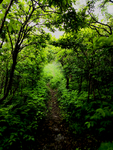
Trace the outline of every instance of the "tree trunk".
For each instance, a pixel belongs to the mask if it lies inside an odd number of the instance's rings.
[[[3,29],[6,17],[9,11],[14,0],[11,0],[7,8],[3,19],[0,27],[0,35],[2,33],[2,29]]]
[[[70,77],[66,76],[66,82],[67,80],[66,85],[66,89],[69,89],[69,78]]]
[[[89,76],[88,87],[88,102],[89,102],[90,90],[91,80],[91,76],[89,72]]]
[[[81,75],[80,79],[78,91],[78,95],[81,91],[82,83],[82,77]]]
[[[18,48],[16,45],[13,55],[13,63],[11,69],[9,81],[7,84],[7,88],[6,88],[4,96],[0,99],[0,101],[2,101],[6,99],[8,95],[11,88],[12,83],[14,74],[14,72],[17,62],[16,63],[18,52]]]

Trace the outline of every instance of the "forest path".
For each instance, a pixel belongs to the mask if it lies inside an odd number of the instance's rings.
[[[50,99],[48,102],[47,106],[49,111],[48,111],[46,120],[45,121],[42,125],[40,129],[39,135],[37,140],[39,149],[36,150],[86,150],[97,150],[98,145],[98,141],[93,137],[87,138],[88,135],[83,135],[82,137],[76,138],[75,137],[72,133],[70,133],[66,124],[61,115],[60,109],[59,109],[56,95],[57,93],[57,89],[54,90],[49,87],[49,83],[48,86],[50,89]]]
[[[68,129],[63,121],[63,118],[61,117],[60,110],[58,106],[57,97],[56,98],[57,90],[58,89],[54,90],[50,88],[50,100],[48,102],[48,106],[47,106],[49,111],[48,111],[46,120],[44,124],[42,126],[42,131],[39,133],[41,134],[38,140],[39,146],[39,150],[71,150],[76,150],[76,148],[74,148],[76,143],[73,138],[72,135],[69,134]],[[49,84],[48,85],[49,87]]]
[[[47,106],[48,112],[45,120],[41,125],[37,134],[37,142],[38,148],[35,150],[97,150],[98,145],[98,141],[95,138],[88,134],[83,135],[78,137],[70,133],[65,121],[64,120],[61,115],[61,112],[58,105],[57,96],[57,89],[52,89],[50,86],[52,82],[51,82],[52,80],[55,84],[58,79],[60,80],[63,78],[63,74],[62,74],[60,69],[58,69],[58,67],[59,65],[54,62],[50,64],[48,64],[45,68],[45,76],[49,77],[48,76],[48,74],[53,77],[47,85],[49,89],[50,93],[50,98],[48,101]],[[90,138],[87,137],[89,136]]]

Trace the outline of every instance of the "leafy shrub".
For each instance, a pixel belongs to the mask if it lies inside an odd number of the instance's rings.
[[[109,137],[111,131],[112,134],[113,132],[112,126],[113,122],[112,116],[113,108],[113,107],[112,103],[108,101],[108,102],[104,100],[103,103],[101,100],[95,101],[90,98],[89,103],[87,101],[87,97],[88,93],[84,91],[84,92],[79,93],[79,95],[77,90],[67,90],[64,85],[65,83],[65,81],[62,82],[62,84],[59,85],[58,92],[58,99],[60,106],[60,107],[63,111],[62,112],[65,119],[69,125],[71,130],[76,134],[81,134],[89,132],[96,135],[97,136],[98,134],[98,137],[103,138],[104,136],[105,135]]]
[[[50,83],[50,87],[53,89],[55,89],[59,86],[60,82],[61,79],[59,78],[55,78],[51,79]]]
[[[107,142],[109,143],[101,143],[101,145],[98,150],[112,150],[113,148],[113,143]]]
[[[0,130],[0,139],[1,137],[0,144],[0,148],[3,149],[19,149],[17,150],[28,148],[26,149],[31,149],[36,146],[35,145],[34,143],[36,138],[36,132],[39,126],[44,119],[46,114],[46,105],[48,93],[48,90],[43,80],[41,80],[37,82],[37,86],[32,90],[28,88],[23,89],[23,97],[19,96],[18,97],[15,95],[12,100],[12,104],[5,106],[7,105],[1,105],[0,108],[0,125],[1,123]],[[24,96],[25,94],[25,98]]]

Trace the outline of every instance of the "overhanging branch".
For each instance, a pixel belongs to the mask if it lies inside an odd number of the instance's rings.
[[[7,25],[6,26],[7,30],[10,41],[11,45],[12,51],[13,54],[13,45],[10,33]]]
[[[90,29],[95,29],[99,36],[100,34],[100,36],[109,37],[106,35],[102,35],[96,27],[96,26],[91,25],[95,28],[90,27],[92,28]]]
[[[6,17],[9,11],[14,0],[11,0],[6,10],[4,17],[2,21],[2,23],[0,27],[0,35],[2,33],[2,29],[3,29]]]
[[[99,35],[103,36],[108,37],[108,35],[103,35],[103,34],[101,34],[98,29],[102,29],[105,31],[109,34],[109,32],[105,28],[98,27],[94,25],[91,25],[92,27],[95,27],[91,29],[95,29]],[[97,29],[97,28],[99,28]]]
[[[103,29],[104,29],[104,32],[105,30],[108,34],[112,35],[112,29],[110,25],[109,27],[109,25],[98,21],[94,18],[90,12],[89,10],[88,12],[89,14],[94,21],[94,22],[91,23],[95,23],[108,27],[109,28],[109,32],[107,29],[100,27]],[[96,26],[95,25],[95,29],[97,28],[101,28]],[[92,26],[92,25],[91,24],[91,26]],[[97,31],[97,30],[96,29],[96,31]]]

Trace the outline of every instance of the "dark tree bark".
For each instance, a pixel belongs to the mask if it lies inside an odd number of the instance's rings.
[[[1,4],[3,0],[0,0],[0,4]]]
[[[88,84],[88,102],[89,102],[90,90],[91,80],[91,76],[89,72]]]
[[[17,47],[15,47],[15,50],[13,54],[13,63],[11,69],[9,81],[7,85],[7,88],[6,88],[4,96],[0,99],[0,101],[1,101],[5,100],[8,95],[11,88],[12,83],[14,74],[14,71],[17,63],[16,59],[17,61],[17,57],[19,50],[18,52],[19,48]]]
[[[8,78],[8,67],[6,70],[6,76],[5,83],[4,92],[4,96],[7,88]]]
[[[66,76],[66,82],[67,80],[66,84],[66,88],[69,89],[69,78],[70,77]]]
[[[20,30],[18,34],[18,37],[15,44],[15,48],[11,50],[14,50],[12,51],[13,63],[12,64],[10,73],[8,82],[7,83],[7,84],[4,95],[0,100],[1,102],[6,99],[8,95],[10,90],[11,90],[13,79],[15,69],[17,62],[17,58],[18,54],[21,49],[21,47],[20,47],[24,39],[26,34],[27,34],[26,29],[25,30],[26,25],[30,19],[35,9],[34,8],[33,6],[31,13],[30,12],[29,17],[27,17],[24,23],[20,28]],[[10,6],[11,8],[11,5],[13,1],[14,0],[11,0],[10,3],[11,3]],[[1,30],[3,28],[1,27],[0,27]],[[24,33],[24,36],[21,35]]]
[[[82,77],[81,75],[79,84],[78,95],[81,91],[82,85]]]
[[[0,35],[2,32],[2,30],[4,26],[5,20],[9,11],[14,0],[11,0],[6,10],[4,17],[2,21],[2,23],[0,27]]]

